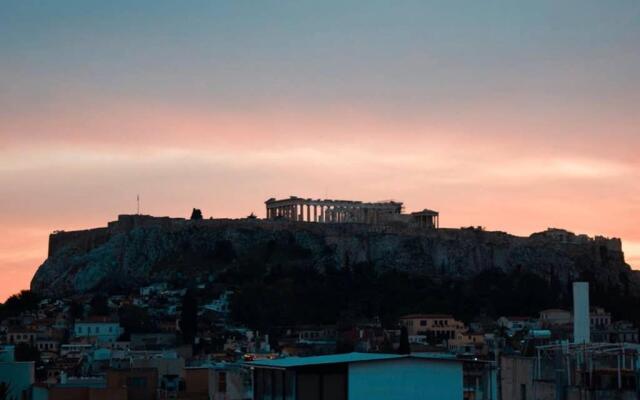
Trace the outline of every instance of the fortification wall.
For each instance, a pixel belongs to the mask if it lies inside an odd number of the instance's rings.
[[[108,229],[103,227],[86,230],[72,231],[68,232],[62,231],[52,233],[49,237],[48,253],[48,257],[55,255],[63,248],[71,248],[76,249],[81,252],[86,252],[108,241],[110,237]]]

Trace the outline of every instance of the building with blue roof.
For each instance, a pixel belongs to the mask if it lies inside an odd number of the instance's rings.
[[[404,355],[368,353],[348,353],[307,357],[293,357],[269,360],[262,360],[246,363],[253,370],[253,400],[393,400],[420,399],[459,400],[463,398],[463,362],[451,356],[439,354],[419,353]]]

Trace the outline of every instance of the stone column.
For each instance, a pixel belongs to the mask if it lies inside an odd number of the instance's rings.
[[[314,212],[313,210],[313,222],[318,222],[318,220],[317,205],[314,205],[313,208]]]

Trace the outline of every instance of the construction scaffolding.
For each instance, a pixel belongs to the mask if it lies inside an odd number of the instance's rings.
[[[576,400],[629,399],[640,399],[640,345],[629,343],[586,343],[572,344],[568,342],[562,342],[558,344],[545,345],[536,347],[537,354],[535,359],[533,392],[534,399]],[[551,397],[553,391],[555,396]]]

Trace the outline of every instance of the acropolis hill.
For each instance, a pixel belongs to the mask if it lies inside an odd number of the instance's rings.
[[[230,267],[260,265],[267,269],[276,266],[285,268],[312,267],[321,271],[327,268],[343,268],[358,264],[368,264],[379,270],[391,269],[430,276],[434,279],[466,279],[486,270],[497,269],[504,271],[526,270],[550,280],[566,283],[574,279],[589,277],[612,289],[636,294],[640,293],[640,272],[633,271],[625,262],[620,240],[600,237],[592,238],[558,229],[553,229],[523,237],[475,228],[438,228],[438,212],[428,210],[402,215],[401,202],[386,208],[390,204],[335,201],[327,203],[293,197],[283,200],[270,199],[266,202],[268,218],[190,220],[186,219],[143,215],[121,215],[105,227],[71,232],[55,232],[50,236],[48,258],[39,268],[31,283],[32,290],[54,296],[96,290],[127,290],[158,281],[215,281],[217,275]],[[316,208],[314,217],[313,205],[325,205],[322,213]]]

